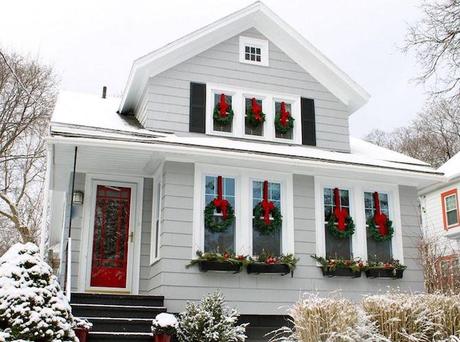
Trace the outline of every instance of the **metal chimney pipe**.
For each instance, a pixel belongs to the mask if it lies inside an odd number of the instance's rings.
[[[102,94],[102,98],[105,99],[106,99],[107,89],[107,87],[105,86],[103,86]]]

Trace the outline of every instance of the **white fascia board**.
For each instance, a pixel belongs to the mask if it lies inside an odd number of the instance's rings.
[[[306,160],[301,158],[290,158],[233,151],[224,151],[220,149],[207,149],[191,146],[181,146],[163,143],[160,142],[153,144],[141,142],[130,142],[77,137],[61,137],[56,136],[47,138],[48,141],[58,144],[67,144],[85,146],[106,147],[124,149],[134,149],[147,151],[164,153],[168,159],[186,162],[196,162],[198,157],[208,161],[214,157],[218,160],[223,161],[227,160],[240,162],[244,161],[251,162],[258,162],[270,164],[281,165],[290,169],[293,173],[311,175],[313,170],[322,173],[333,173],[339,177],[345,178],[355,177],[359,174],[388,179],[392,183],[404,185],[417,186],[420,184],[428,184],[442,181],[444,176],[433,174],[414,171],[385,168],[369,165],[370,166],[347,164],[331,161]]]
[[[134,61],[122,99],[119,110],[121,113],[135,109],[140,97],[148,79],[248,29],[254,27],[280,48],[306,71],[308,72],[348,107],[350,114],[365,104],[370,97],[368,93],[303,37],[271,10],[259,1],[187,35]]]

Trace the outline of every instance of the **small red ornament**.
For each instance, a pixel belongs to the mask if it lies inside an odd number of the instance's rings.
[[[226,220],[228,216],[228,210],[229,202],[225,199],[223,199],[223,183],[222,176],[218,176],[218,194],[217,198],[214,199],[213,202],[218,212],[221,212],[224,220]]]
[[[228,113],[228,111],[229,105],[227,104],[225,94],[221,94],[220,96],[219,109],[219,114],[221,118],[223,118],[227,117]]]
[[[374,195],[374,202],[375,208],[374,219],[375,223],[378,227],[379,232],[381,236],[385,236],[388,235],[389,231],[388,224],[388,218],[385,214],[381,212],[379,196],[379,192],[374,192],[373,197]]]

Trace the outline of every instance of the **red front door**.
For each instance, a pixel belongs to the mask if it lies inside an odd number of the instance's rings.
[[[131,196],[131,188],[114,186],[97,185],[94,221],[93,246],[92,253],[91,278],[90,285],[96,287],[126,288],[127,284],[127,272],[128,250]]]

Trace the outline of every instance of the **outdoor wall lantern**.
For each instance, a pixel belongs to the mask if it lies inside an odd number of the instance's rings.
[[[82,191],[74,191],[73,194],[73,204],[76,205],[82,205],[83,203],[84,195]]]

